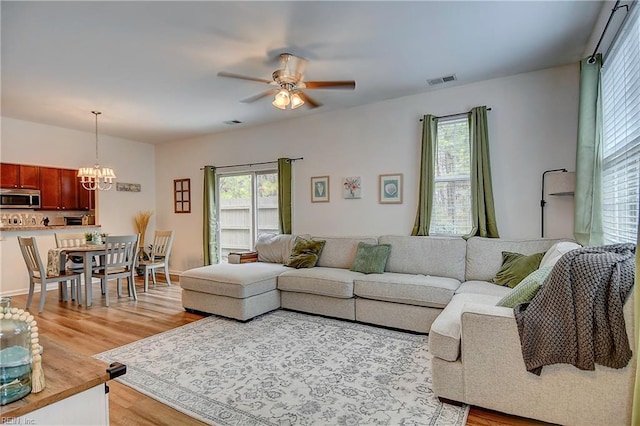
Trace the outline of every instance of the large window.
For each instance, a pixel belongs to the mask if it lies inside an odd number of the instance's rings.
[[[602,70],[603,147],[602,177],[603,191],[603,223],[606,243],[635,242],[637,237],[640,167],[640,23],[637,5],[633,10],[607,58]]]
[[[435,154],[436,162],[434,193],[432,214],[429,234],[465,235],[471,231],[471,191],[470,168],[470,150],[468,117],[438,121],[436,148]]]
[[[277,171],[265,171],[236,174],[222,174],[218,176],[220,249],[222,262],[226,262],[229,252],[252,250],[257,236],[263,233],[278,233],[278,186]]]

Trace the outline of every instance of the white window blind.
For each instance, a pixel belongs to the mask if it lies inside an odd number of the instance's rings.
[[[638,17],[638,7],[633,7],[631,13],[607,58],[602,70],[603,150],[602,174],[603,196],[603,224],[606,244],[626,242],[635,243],[637,238],[640,168],[640,21]]]
[[[456,235],[465,235],[471,231],[471,191],[470,168],[470,150],[468,117],[438,122],[436,148],[435,152],[436,160],[432,214],[429,233],[433,235],[439,234]]]

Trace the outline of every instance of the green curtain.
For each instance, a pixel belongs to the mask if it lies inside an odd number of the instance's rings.
[[[491,177],[489,145],[486,106],[472,108],[469,114],[469,128],[471,151],[471,200],[472,228],[470,233],[464,237],[468,238],[474,236],[497,238],[499,237],[496,221]]]
[[[576,155],[576,184],[574,196],[574,236],[577,242],[584,246],[603,245],[602,201],[601,165],[602,157],[602,117],[600,71],[602,66],[602,56],[598,53],[593,64],[589,64],[589,58],[582,59],[580,69],[580,89],[577,148]]]
[[[216,183],[215,168],[211,166],[205,166],[204,171],[203,219],[203,251],[204,265],[209,265],[219,263],[219,252],[218,248],[216,194]]]
[[[418,208],[414,226],[410,235],[417,236],[428,236],[429,232],[432,210],[434,186],[435,166],[435,149],[437,138],[437,128],[438,118],[430,114],[423,117],[423,124],[421,154],[421,161],[419,191]]]
[[[288,158],[278,158],[278,201],[279,223],[280,232],[284,234],[291,234],[292,230],[292,219],[291,196],[291,191],[292,161]]]

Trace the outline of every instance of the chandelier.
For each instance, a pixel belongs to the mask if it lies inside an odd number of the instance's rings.
[[[95,165],[92,167],[79,168],[77,175],[80,179],[83,188],[90,191],[101,190],[108,190],[112,187],[113,181],[116,177],[113,170],[107,167],[101,168],[98,162],[98,116],[102,113],[98,111],[91,111],[95,116],[96,149],[96,158]]]
[[[273,100],[272,105],[280,109],[285,109],[289,104],[291,109],[295,109],[303,105],[304,103],[303,99],[295,89],[293,84],[287,83],[281,84],[281,89],[276,93],[274,101]]]

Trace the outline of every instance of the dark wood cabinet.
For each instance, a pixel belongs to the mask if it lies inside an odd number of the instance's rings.
[[[77,182],[78,204],[78,208],[81,210],[95,210],[95,191],[91,191],[84,189],[79,179],[76,178]]]
[[[0,163],[0,187],[7,188],[41,189],[41,210],[90,210],[95,209],[95,192],[85,190],[77,177],[77,170],[6,163]]]
[[[61,187],[60,183],[61,179],[61,169],[45,167],[40,167],[40,180],[41,202],[41,209],[46,210],[57,210],[61,209]]]
[[[39,166],[24,165],[7,163],[2,163],[0,166],[0,187],[5,188],[14,188],[35,189],[39,188]]]
[[[60,178],[60,207],[64,210],[74,210],[79,209],[78,199],[76,171],[68,169],[61,169]]]

